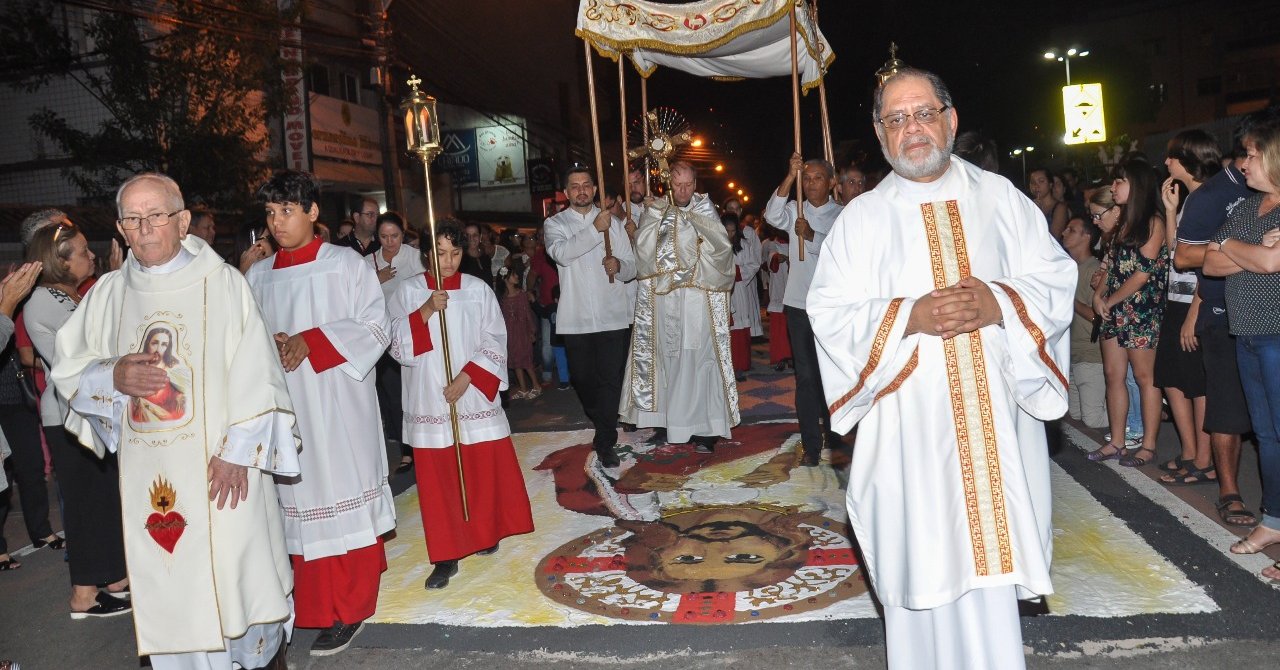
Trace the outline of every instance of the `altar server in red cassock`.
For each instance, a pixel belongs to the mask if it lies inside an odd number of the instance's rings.
[[[387,311],[375,271],[354,250],[325,243],[312,235],[318,214],[319,186],[309,173],[282,170],[259,189],[258,198],[265,206],[266,222],[281,250],[253,265],[245,275],[278,348],[302,438],[300,477],[276,480],[285,520],[285,539],[294,568],[297,627],[324,629],[311,648],[312,655],[330,655],[346,648],[376,607],[380,576],[387,566],[380,536],[395,528],[394,504],[388,484],[387,458],[372,369],[389,343]]]
[[[457,271],[462,258],[463,230],[455,224],[439,225],[434,245],[423,244],[423,266],[431,267],[429,254],[437,254],[443,287],[438,287],[431,272],[405,280],[397,290],[388,309],[394,317],[391,355],[405,367],[403,374],[404,441],[415,449],[414,463],[428,554],[434,568],[425,585],[431,589],[444,588],[458,570],[458,560],[475,553],[492,554],[503,538],[533,531],[529,499],[498,393],[508,387],[506,328],[495,293],[485,282]],[[450,416],[450,403],[457,411],[469,519],[464,519],[461,486]],[[442,310],[447,323],[453,380],[446,378],[443,337],[440,328]]]

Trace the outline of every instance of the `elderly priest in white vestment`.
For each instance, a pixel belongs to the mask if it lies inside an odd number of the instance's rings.
[[[889,666],[898,669],[1025,667],[1016,599],[1051,594],[1051,493],[1044,421],[1059,418],[1067,409],[1068,338],[1076,276],[1072,261],[1049,234],[1039,210],[1007,180],[950,155],[958,118],[949,91],[934,74],[902,68],[875,92],[874,126],[894,173],[844,208],[825,243],[806,303],[817,342],[824,389],[834,430],[844,434],[859,423],[846,497],[849,513],[876,594],[884,606]]]
[[[52,379],[60,393],[71,399],[66,427],[99,455],[111,450],[119,454],[121,501],[139,655],[150,655],[153,669],[285,668],[286,636],[291,632],[293,582],[273,475],[299,474],[299,438],[276,347],[244,278],[200,239],[187,233],[190,218],[178,186],[167,176],[143,173],[126,181],[117,192],[118,226],[131,250],[121,270],[105,274],[58,333]]]

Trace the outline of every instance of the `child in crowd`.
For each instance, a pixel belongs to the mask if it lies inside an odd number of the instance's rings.
[[[533,399],[541,396],[541,389],[534,371],[533,346],[536,335],[537,323],[532,311],[530,295],[524,290],[525,264],[519,257],[511,257],[509,266],[499,269],[495,289],[500,302],[501,310],[507,331],[507,345],[508,367],[515,371],[519,389],[511,393],[511,399]]]

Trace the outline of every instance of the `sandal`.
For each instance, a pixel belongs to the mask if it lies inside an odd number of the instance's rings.
[[[1150,459],[1138,456],[1144,452],[1149,453],[1153,459],[1155,455],[1155,448],[1144,448],[1137,449],[1132,455],[1128,455],[1118,461],[1121,466],[1134,468],[1143,466],[1148,463]]]
[[[1099,448],[1088,453],[1086,457],[1089,461],[1096,462],[1100,462],[1113,459],[1117,459],[1125,457],[1126,453],[1125,449],[1112,443],[1109,443]],[[1104,450],[1110,448],[1114,450],[1108,453]]]
[[[11,557],[0,561],[0,571],[7,571],[19,569],[22,565],[21,563]]]
[[[1159,466],[1160,470],[1173,474],[1194,467],[1194,458],[1190,459],[1185,459],[1178,457],[1170,461],[1164,463]]]
[[[519,390],[513,391],[510,395],[510,399],[513,400],[525,399],[527,397],[527,393],[524,391]]]
[[[542,393],[541,388],[535,387],[525,394],[525,399],[532,400],[538,398]]]
[[[1254,513],[1247,509],[1241,496],[1237,494],[1229,494],[1219,498],[1216,509],[1222,522],[1230,526],[1251,527],[1256,526],[1258,521]],[[1238,503],[1242,509],[1234,510],[1229,508]]]
[[[1256,529],[1244,538],[1233,544],[1230,548],[1231,553],[1239,555],[1260,553],[1269,547],[1276,544],[1280,544],[1280,538],[1263,544],[1259,544],[1250,539],[1257,530]]]
[[[55,551],[64,549],[66,541],[64,538],[55,534],[53,540],[36,540],[32,542],[32,546],[37,550],[46,546]]]
[[[1216,470],[1215,465],[1210,465],[1204,468],[1199,468],[1192,465],[1187,469],[1173,474],[1160,477],[1160,481],[1166,485],[1179,486],[1188,486],[1202,484],[1217,483]]]
[[[1277,561],[1267,568],[1264,568],[1260,575],[1262,577],[1274,585],[1280,585],[1280,561]],[[1268,570],[1272,571],[1274,576],[1266,574]]]
[[[406,460],[402,459],[397,466],[394,471],[397,474],[402,474],[413,470],[413,461],[411,458]]]

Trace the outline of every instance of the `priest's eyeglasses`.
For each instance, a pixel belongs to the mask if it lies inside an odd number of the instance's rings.
[[[125,230],[134,230],[139,228],[144,220],[152,227],[161,227],[167,225],[172,217],[184,211],[182,209],[172,212],[158,212],[142,217],[126,217],[117,219],[117,223]]]
[[[951,108],[949,105],[945,105],[940,109],[928,108],[918,110],[910,114],[902,113],[894,114],[878,119],[878,122],[887,129],[892,130],[900,129],[907,125],[909,119],[913,117],[921,125],[929,125],[938,121],[942,113]]]

